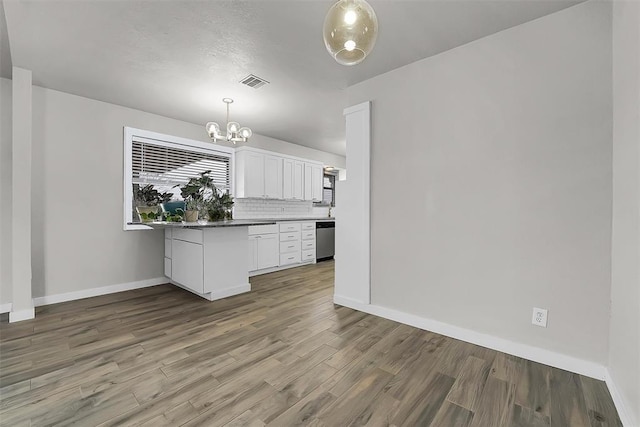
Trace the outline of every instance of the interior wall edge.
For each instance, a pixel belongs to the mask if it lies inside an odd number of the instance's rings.
[[[640,425],[640,420],[634,420],[633,414],[630,410],[630,404],[624,398],[611,375],[610,368],[605,368],[605,378],[604,380],[610,393],[615,406],[621,421],[624,426],[635,426]]]

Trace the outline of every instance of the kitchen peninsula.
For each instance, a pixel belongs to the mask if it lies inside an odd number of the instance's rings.
[[[164,229],[165,235],[164,274],[176,285],[212,301],[250,291],[251,287],[248,278],[249,267],[247,254],[249,249],[248,226],[275,224],[275,221],[253,220],[233,220],[202,223],[180,223],[156,222],[144,224],[157,229]]]

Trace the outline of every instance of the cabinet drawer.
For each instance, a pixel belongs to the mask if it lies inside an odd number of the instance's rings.
[[[314,249],[315,251],[316,245],[316,241],[314,240],[308,240],[306,241],[302,241],[301,249],[303,250]]]
[[[172,271],[172,267],[171,263],[173,261],[169,258],[164,257],[164,275],[169,278],[171,278]]]
[[[296,231],[298,232],[292,232],[280,233],[280,240],[281,242],[290,241],[300,240],[300,231]]]
[[[248,229],[248,235],[271,234],[278,233],[278,225],[276,224],[268,224],[270,225],[265,225],[249,226]]]
[[[170,259],[172,257],[171,252],[172,246],[171,244],[172,240],[170,239],[165,239],[165,258],[169,258]]]
[[[301,228],[303,231],[306,230],[315,230],[316,227],[315,222],[306,222],[308,223],[303,223],[301,224]]]
[[[312,231],[302,231],[302,240],[315,240],[316,236],[316,234],[315,229]]]
[[[171,239],[172,237],[172,229],[170,228],[165,228],[165,239]]]
[[[302,262],[314,261],[316,258],[316,253],[315,249],[310,249],[312,250],[303,250],[302,253]]]
[[[295,232],[296,230],[298,233],[301,229],[301,224],[299,223],[281,223],[280,222],[279,227],[280,232]]]
[[[281,254],[285,253],[294,252],[300,252],[301,248],[301,242],[299,241],[290,241],[288,242],[281,242],[280,245],[280,252]]]
[[[202,244],[203,242],[203,231],[200,229],[174,229],[172,234],[174,239],[180,240],[193,243]]]
[[[301,259],[301,255],[300,251],[295,253],[281,254],[280,257],[280,266],[288,265],[291,264],[300,263]]]

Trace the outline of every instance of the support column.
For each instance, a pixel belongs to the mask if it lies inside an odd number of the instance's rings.
[[[13,322],[35,318],[35,311],[32,298],[31,241],[31,176],[32,154],[32,71],[13,66],[12,87],[12,203],[12,241],[11,245],[12,263],[12,309],[9,315],[9,321]]]
[[[334,303],[355,308],[363,304],[370,305],[370,143],[370,116],[371,102],[367,102],[344,109],[346,121],[346,158],[347,180],[336,182],[336,203],[339,213],[336,217],[336,241]]]

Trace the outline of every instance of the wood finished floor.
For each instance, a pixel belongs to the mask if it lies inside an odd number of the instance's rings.
[[[359,425],[384,426],[610,426],[621,425],[606,386],[601,382],[332,304],[333,261],[251,278],[253,292],[211,303],[168,284],[155,287],[38,308],[36,319],[9,325],[5,314],[0,321],[0,425],[5,426],[77,425],[212,426],[336,426]]]

